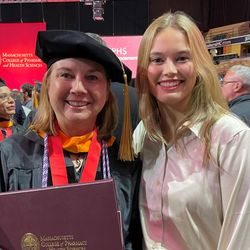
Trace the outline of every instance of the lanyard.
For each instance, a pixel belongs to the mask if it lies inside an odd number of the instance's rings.
[[[0,141],[2,141],[6,138],[10,137],[12,134],[12,132],[11,127],[8,127],[4,129],[1,129],[0,136]],[[6,134],[6,136],[3,135]]]
[[[53,185],[55,186],[68,184],[68,180],[63,151],[61,140],[58,136],[48,136],[48,153],[52,179]],[[95,130],[90,146],[86,161],[81,177],[80,181],[81,183],[86,182],[94,181],[95,179],[97,169],[99,161],[101,150],[101,145],[97,138],[97,134]]]

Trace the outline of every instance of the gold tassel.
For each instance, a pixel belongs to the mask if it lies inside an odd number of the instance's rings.
[[[33,90],[33,108],[36,109],[38,108],[39,103],[36,89],[36,85],[34,85]]]
[[[125,82],[124,89],[124,99],[123,118],[123,123],[122,132],[120,140],[119,151],[119,159],[125,161],[133,161],[134,159],[134,152],[132,146],[132,138],[131,119],[130,110],[129,91],[127,79],[127,76],[124,70],[123,64],[121,62],[121,66],[123,71],[123,77]]]

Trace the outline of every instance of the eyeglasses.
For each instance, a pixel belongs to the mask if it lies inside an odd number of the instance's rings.
[[[221,81],[221,86],[231,83],[234,83],[239,81],[233,80],[229,81],[231,80],[227,81]]]
[[[4,93],[0,94],[0,99],[1,101],[5,101],[9,100],[10,96],[13,100],[16,100],[16,94],[11,92],[12,93]]]

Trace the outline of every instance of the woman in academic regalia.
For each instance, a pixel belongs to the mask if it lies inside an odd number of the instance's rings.
[[[29,131],[24,135],[16,135],[6,140],[1,146],[1,153],[0,184],[1,191],[10,191],[51,186],[113,178],[117,193],[118,205],[122,214],[124,236],[126,249],[140,249],[140,239],[136,214],[137,208],[137,188],[140,176],[140,162],[133,159],[133,155],[124,156],[121,150],[120,159],[118,160],[119,147],[112,133],[117,123],[117,106],[110,88],[110,81],[124,81],[123,75],[126,74],[129,79],[132,72],[124,65],[119,60],[111,50],[83,33],[75,31],[55,30],[38,32],[36,54],[41,60],[47,64],[48,69],[45,75],[41,90],[39,107]],[[63,171],[58,178],[57,173],[59,168]],[[53,149],[58,149],[55,157]]]

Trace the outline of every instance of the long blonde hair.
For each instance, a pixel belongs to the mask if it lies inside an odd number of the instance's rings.
[[[171,27],[181,31],[185,36],[190,47],[192,61],[197,74],[196,82],[189,105],[189,110],[184,119],[180,121],[175,131],[174,138],[174,144],[177,145],[177,140],[183,137],[188,130],[187,126],[182,126],[187,120],[191,126],[198,122],[202,121],[203,123],[200,133],[201,138],[205,141],[205,152],[204,157],[205,163],[210,156],[209,152],[211,141],[211,127],[219,118],[222,114],[226,113],[228,109],[227,104],[221,92],[218,76],[210,55],[208,51],[202,35],[200,31],[192,19],[183,12],[176,12],[174,13],[168,12],[152,22],[143,35],[139,49],[137,74],[136,79],[136,85],[138,89],[139,97],[139,112],[149,136],[152,139],[165,142],[160,126],[161,122],[161,115],[156,98],[149,92],[149,82],[147,76],[147,71],[149,64],[149,58],[152,45],[157,34],[162,30]],[[169,127],[169,123],[165,125]]]
[[[41,88],[40,99],[39,106],[36,114],[30,128],[36,132],[43,131],[49,134],[56,135],[55,123],[56,117],[53,109],[50,103],[48,93],[50,83],[51,84],[50,80],[50,76],[53,69],[53,64],[45,74]],[[116,127],[118,120],[118,109],[116,100],[113,95],[110,89],[110,83],[108,83],[109,94],[106,102],[103,108],[97,117],[96,123],[96,127],[98,131],[98,137],[99,141],[103,140],[107,140],[111,138],[113,132]]]

